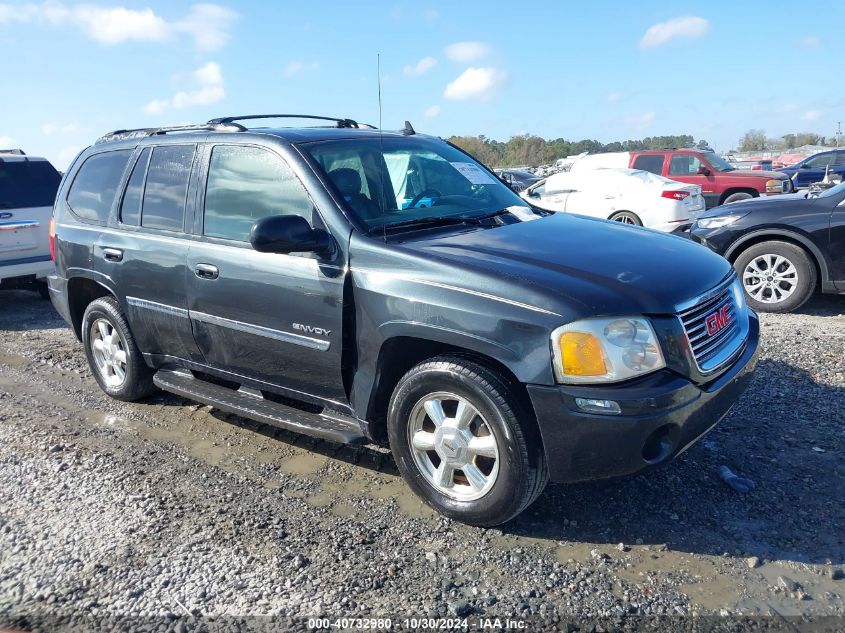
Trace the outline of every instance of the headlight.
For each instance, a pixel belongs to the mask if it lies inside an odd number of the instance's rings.
[[[782,193],[786,188],[783,186],[786,181],[773,179],[767,181],[766,186],[766,193]]]
[[[730,224],[745,216],[746,214],[729,214],[727,215],[723,215],[697,219],[697,224],[699,228],[708,229],[713,229],[722,227]]]
[[[580,320],[560,327],[552,332],[551,341],[554,359],[554,370],[557,381],[561,383],[600,383],[617,382],[648,373],[665,367],[665,362],[651,323],[643,317],[615,317]]]
[[[738,277],[732,284],[731,288],[736,308],[737,315],[743,315],[747,312],[747,308],[745,294],[742,284]]]

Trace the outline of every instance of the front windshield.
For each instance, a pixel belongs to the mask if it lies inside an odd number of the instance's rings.
[[[845,180],[843,182],[829,189],[824,190],[818,194],[818,198],[825,198],[835,196],[842,193],[845,193]]]
[[[464,153],[444,142],[425,137],[387,138],[370,137],[366,138],[309,143],[302,146],[322,168],[343,198],[349,210],[372,232],[386,226],[433,218],[474,218],[496,213],[506,208],[517,207],[529,211],[530,207],[498,179]]]
[[[711,166],[715,171],[720,172],[733,171],[735,168],[723,158],[714,152],[709,152],[704,155]]]

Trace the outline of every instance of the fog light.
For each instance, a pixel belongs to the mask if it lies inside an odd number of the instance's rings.
[[[613,414],[621,414],[621,409],[617,401],[585,398],[575,398],[575,403],[581,410],[592,413]]]

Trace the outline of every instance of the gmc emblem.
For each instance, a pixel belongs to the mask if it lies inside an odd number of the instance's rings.
[[[705,320],[708,336],[712,336],[727,326],[730,321],[730,315],[728,314],[729,304],[726,304],[717,311],[707,316]]]

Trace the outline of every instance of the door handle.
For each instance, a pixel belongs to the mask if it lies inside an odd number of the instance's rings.
[[[109,247],[102,248],[103,257],[105,260],[113,262],[121,262],[123,258],[123,250]]]
[[[202,279],[208,279],[210,280],[217,279],[219,275],[219,270],[216,266],[209,264],[204,263],[200,263],[195,266],[195,275]]]

